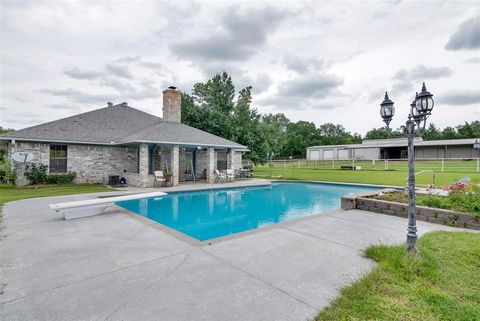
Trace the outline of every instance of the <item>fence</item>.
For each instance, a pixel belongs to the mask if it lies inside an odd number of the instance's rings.
[[[408,171],[408,159],[362,159],[340,160],[317,160],[294,159],[290,160],[272,160],[272,167],[289,168],[331,169],[340,169],[354,166],[363,170],[383,170]],[[480,173],[480,158],[474,159],[435,159],[417,158],[415,161],[415,171],[428,170],[432,170],[436,172],[466,172],[470,173],[475,172]],[[264,166],[268,167],[271,163],[267,162]]]

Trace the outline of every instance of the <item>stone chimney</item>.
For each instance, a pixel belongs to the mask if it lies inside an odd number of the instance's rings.
[[[181,122],[181,93],[176,87],[172,86],[163,91],[163,119],[166,121],[177,122]]]

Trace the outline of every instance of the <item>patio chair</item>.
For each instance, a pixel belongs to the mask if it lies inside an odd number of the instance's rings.
[[[161,186],[164,186],[166,182],[166,177],[165,179],[163,171],[154,171],[154,186],[157,186],[158,183],[161,183]]]
[[[225,183],[227,176],[223,173],[219,173],[221,172],[217,169],[215,169],[214,172],[214,183],[218,183],[217,182],[221,183]]]
[[[230,182],[236,181],[235,180],[235,170],[233,169],[227,169],[226,172],[226,180]]]

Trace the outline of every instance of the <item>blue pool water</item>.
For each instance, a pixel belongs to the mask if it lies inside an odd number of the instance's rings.
[[[375,189],[371,187],[359,186],[308,183],[284,183],[278,182],[269,186],[223,189],[188,192],[172,193],[159,198],[148,198],[136,200],[118,202],[117,205],[158,222],[201,241],[207,240],[273,224],[316,214],[340,207],[340,198],[344,195]]]

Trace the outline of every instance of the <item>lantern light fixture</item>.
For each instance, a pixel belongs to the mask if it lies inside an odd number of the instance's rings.
[[[385,96],[383,101],[380,105],[380,114],[387,126],[387,128],[389,128],[389,124],[391,121],[395,113],[394,102],[389,99],[388,94],[389,93],[385,92]]]

